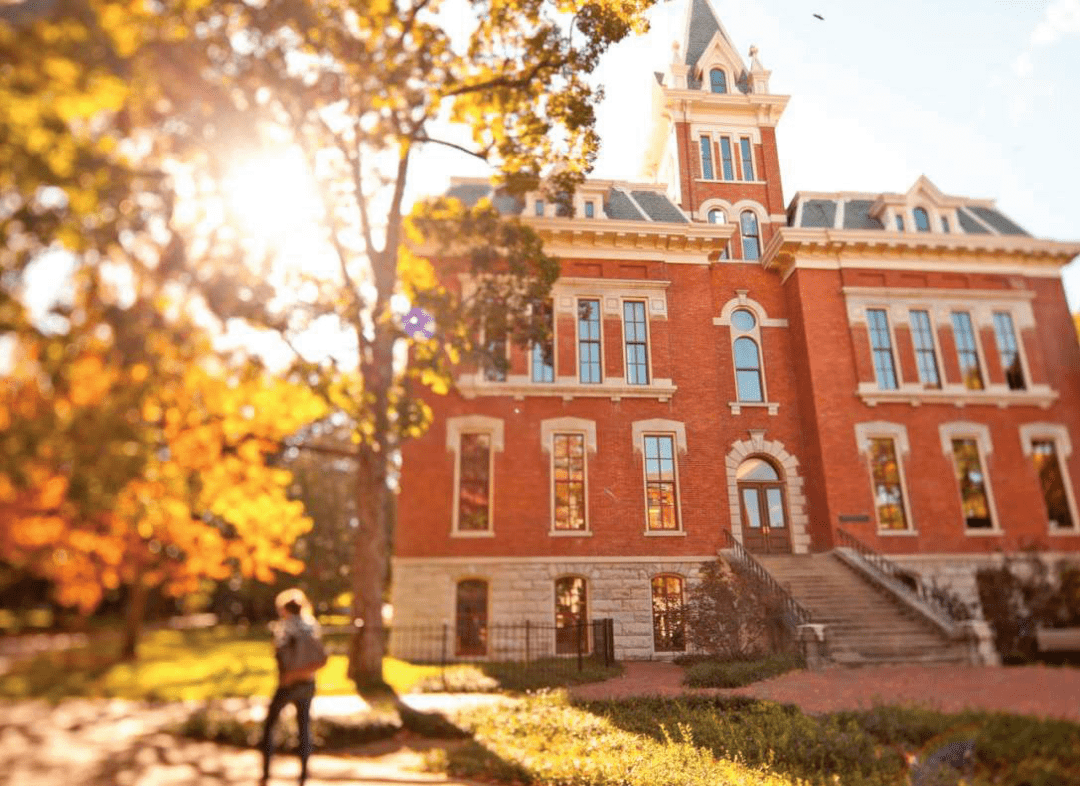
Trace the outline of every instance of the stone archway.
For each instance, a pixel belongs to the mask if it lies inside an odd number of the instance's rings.
[[[740,543],[744,542],[736,471],[743,461],[756,455],[770,458],[782,471],[790,520],[792,553],[799,554],[808,553],[810,542],[808,527],[807,501],[803,489],[804,479],[798,472],[799,463],[796,457],[788,452],[782,442],[764,439],[765,430],[750,429],[750,439],[734,442],[726,458],[726,467],[731,530],[733,536]]]

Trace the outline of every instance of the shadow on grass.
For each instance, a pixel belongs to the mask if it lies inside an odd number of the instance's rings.
[[[683,733],[684,739],[720,758],[736,759],[815,783],[831,783],[833,774],[839,774],[844,786],[908,784],[909,755],[919,766],[949,743],[974,739],[973,774],[1001,786],[1062,786],[1080,783],[1080,724],[982,711],[944,713],[916,706],[877,706],[869,710],[806,715],[798,707],[745,697],[686,697],[673,700],[644,698],[615,701],[575,701],[572,705],[604,718],[621,729],[663,742],[674,728]]]
[[[579,670],[576,658],[545,658],[527,662],[481,662],[453,664],[418,681],[413,689],[419,692],[484,692],[505,691],[515,693],[522,693],[603,681],[621,675],[624,669],[618,663],[607,666],[592,658],[584,659]]]

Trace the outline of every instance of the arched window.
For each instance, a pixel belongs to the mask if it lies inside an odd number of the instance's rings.
[[[456,620],[455,653],[460,656],[483,656],[487,654],[488,582],[481,579],[468,579],[458,582],[456,589]]]
[[[653,618],[654,648],[655,652],[681,652],[686,650],[685,635],[684,602],[684,579],[678,575],[668,574],[653,577],[651,581]]]
[[[710,72],[710,87],[712,93],[721,94],[727,93],[726,74],[720,69],[712,69]]]
[[[751,338],[741,337],[735,340],[733,346],[739,402],[762,402],[764,399],[761,381],[760,358],[757,344]]]
[[[588,652],[587,608],[586,579],[580,576],[566,576],[555,580],[556,654]]]
[[[708,213],[708,222],[712,224],[719,224],[726,223],[726,216],[724,210],[713,208]]]
[[[757,216],[751,211],[747,210],[742,212],[740,219],[742,238],[743,259],[748,260],[755,260],[760,258],[760,242]]]
[[[930,224],[928,215],[926,210],[920,207],[916,207],[913,211],[913,215],[917,231],[924,232],[930,232]]]

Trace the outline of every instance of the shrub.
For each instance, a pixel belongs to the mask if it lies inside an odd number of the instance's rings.
[[[784,611],[782,599],[767,586],[737,563],[728,564],[720,559],[703,567],[699,581],[690,587],[687,594],[686,613],[689,641],[694,648],[724,660],[747,660],[766,652],[783,649],[788,644],[783,617]]]
[[[701,688],[732,688],[746,685],[800,668],[805,668],[805,662],[801,656],[790,654],[778,654],[759,659],[746,661],[728,661],[708,660],[697,662],[689,667],[684,676],[684,684],[690,687]]]

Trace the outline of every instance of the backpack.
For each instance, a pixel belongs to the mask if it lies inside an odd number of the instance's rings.
[[[326,665],[328,657],[323,644],[311,627],[304,625],[293,629],[281,648],[281,665],[284,672],[307,671],[314,672]]]

